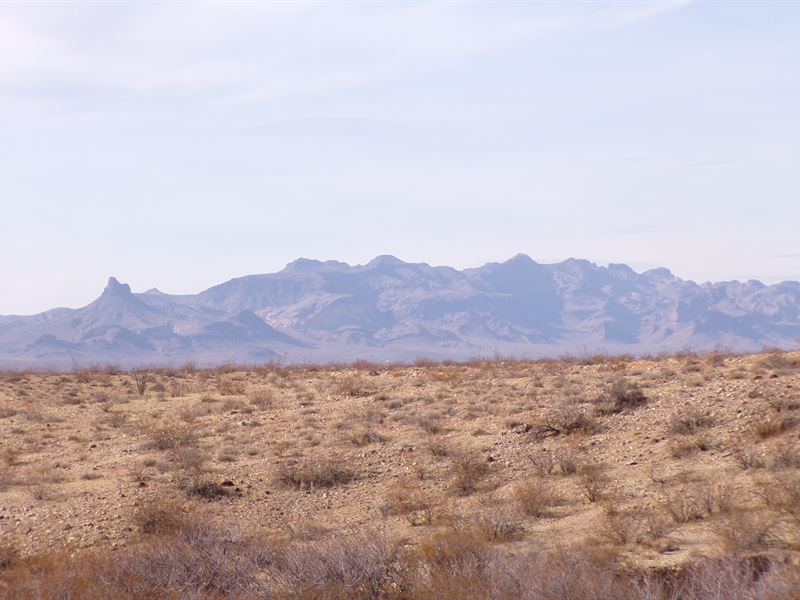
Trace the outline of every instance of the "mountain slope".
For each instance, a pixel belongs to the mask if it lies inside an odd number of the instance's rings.
[[[407,360],[422,356],[460,358],[497,353],[524,356],[602,351],[639,353],[722,346],[734,350],[753,350],[765,345],[792,346],[800,336],[800,282],[785,282],[770,286],[754,281],[697,284],[677,278],[665,268],[639,273],[620,263],[602,267],[576,258],[555,264],[541,264],[522,254],[506,261],[463,270],[404,262],[392,256],[379,256],[365,265],[298,259],[277,273],[239,277],[194,295],[169,295],[153,289],[138,295],[112,277],[99,299],[80,309],[58,309],[31,316],[0,317],[0,364],[11,366],[110,362],[126,365],[195,362],[333,361],[363,358],[374,360]]]

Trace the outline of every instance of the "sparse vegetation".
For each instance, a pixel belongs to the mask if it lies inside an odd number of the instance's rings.
[[[800,450],[798,444],[800,362],[794,353],[749,356],[595,357],[547,361],[477,360],[462,364],[370,365],[149,370],[140,372],[85,368],[79,373],[0,374],[0,597],[29,598],[295,598],[584,598],[701,599],[710,585],[723,597],[761,599],[791,598],[800,585],[794,564],[800,557]]]

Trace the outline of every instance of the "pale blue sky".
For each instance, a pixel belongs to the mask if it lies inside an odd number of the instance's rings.
[[[110,274],[130,283],[136,292],[152,287],[175,293],[194,292],[237,275],[275,271],[299,256],[362,263],[379,254],[458,267],[475,266],[524,252],[545,263],[575,256],[601,262],[625,262],[639,270],[663,264],[681,276],[701,281],[753,277],[769,282],[800,277],[800,2],[331,2],[315,3],[3,3],[0,7],[0,276],[0,314],[30,313],[61,305],[79,306],[96,297]]]

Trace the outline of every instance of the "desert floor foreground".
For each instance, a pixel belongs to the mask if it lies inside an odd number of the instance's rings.
[[[112,369],[89,369],[68,373],[3,373],[0,385],[0,597],[55,597],[59,583],[34,583],[48,564],[102,554],[120,555],[189,519],[228,528],[279,546],[319,547],[354,536],[391,541],[397,552],[419,552],[439,566],[443,544],[476,546],[511,557],[535,550],[585,555],[590,563],[639,573],[676,571],[706,556],[787,565],[788,573],[800,571],[800,353],[771,352],[756,355],[690,354],[648,360],[610,357],[544,361],[478,361],[464,364],[364,365],[326,367],[185,369],[118,372]],[[384,573],[382,582],[341,579],[343,597],[389,595],[387,585],[402,597],[395,575]],[[278,597],[336,597],[313,583],[293,584],[284,579],[255,582]],[[178,587],[173,597],[251,597],[231,582],[208,584],[195,596]],[[424,597],[421,588],[406,596]]]

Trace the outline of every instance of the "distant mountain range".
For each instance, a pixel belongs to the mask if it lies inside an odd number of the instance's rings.
[[[112,277],[99,299],[80,309],[57,308],[34,316],[0,316],[0,365],[7,367],[63,367],[112,363],[123,366],[198,363],[324,362],[357,360],[404,361],[422,357],[462,359],[496,355],[533,357],[601,352],[649,353],[694,349],[756,350],[766,346],[795,347],[800,336],[800,282],[785,282],[768,286],[756,281],[695,284],[678,278],[662,267],[639,274],[622,263],[601,267],[585,260],[570,259],[556,264],[541,264],[522,254],[505,261],[464,270],[404,262],[392,256],[379,256],[367,264],[353,266],[337,261],[296,260],[278,273],[239,277],[194,295],[169,295],[154,289],[138,294]]]

